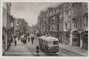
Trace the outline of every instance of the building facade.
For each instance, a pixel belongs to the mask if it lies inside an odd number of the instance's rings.
[[[8,48],[10,44],[9,41],[10,43],[10,34],[9,36],[11,26],[9,25],[11,25],[10,22],[11,17],[10,13],[11,3],[3,3],[2,10],[2,17],[3,15],[2,20],[3,20],[2,24],[3,22],[2,27],[2,43],[3,47],[2,45],[3,51],[2,53],[4,53]]]
[[[19,18],[17,19],[16,20],[16,35],[19,36],[20,34],[20,36],[25,33],[26,33],[26,30],[27,32],[29,27],[28,24],[24,19],[20,18]]]
[[[58,38],[60,43],[71,45],[76,46],[78,46],[82,48],[87,48],[88,44],[88,3],[84,2],[86,3],[78,2],[79,3],[74,2],[70,3],[69,2],[67,3],[62,3],[56,7],[52,8],[49,8],[45,11],[41,12],[40,16],[39,14],[40,31],[44,33],[44,32],[48,32],[44,34],[47,35],[45,34],[53,36],[57,38]]]
[[[72,11],[71,18],[71,35],[72,33],[71,37],[70,42],[71,40],[71,45],[78,46],[82,48],[87,49],[88,43],[88,29],[87,31],[88,27],[88,3],[72,3],[72,8],[71,13]],[[86,39],[86,40],[83,39],[87,38]],[[86,15],[85,16],[85,14],[86,14]]]

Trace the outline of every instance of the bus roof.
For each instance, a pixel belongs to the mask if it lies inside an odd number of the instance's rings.
[[[58,41],[58,39],[54,37],[48,36],[42,36],[40,37],[42,40],[51,41]]]
[[[46,39],[46,36],[40,36],[42,37],[38,37],[44,40]]]

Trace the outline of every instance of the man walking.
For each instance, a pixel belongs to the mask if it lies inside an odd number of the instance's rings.
[[[14,40],[15,44],[16,47],[17,43],[16,39],[15,38],[15,42]]]
[[[31,39],[33,45],[34,38],[34,34],[31,34]]]
[[[39,46],[37,46],[36,49],[37,56],[39,56]]]
[[[30,42],[30,34],[28,37],[28,42]]]

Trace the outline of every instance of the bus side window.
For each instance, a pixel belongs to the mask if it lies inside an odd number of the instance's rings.
[[[53,41],[53,44],[58,44],[58,41]]]

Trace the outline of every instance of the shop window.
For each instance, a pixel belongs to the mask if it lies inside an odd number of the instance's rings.
[[[65,37],[70,38],[70,35],[68,34],[65,35],[67,36]]]
[[[77,38],[73,38],[73,41],[77,41]]]
[[[86,25],[88,28],[88,19],[86,19]]]

